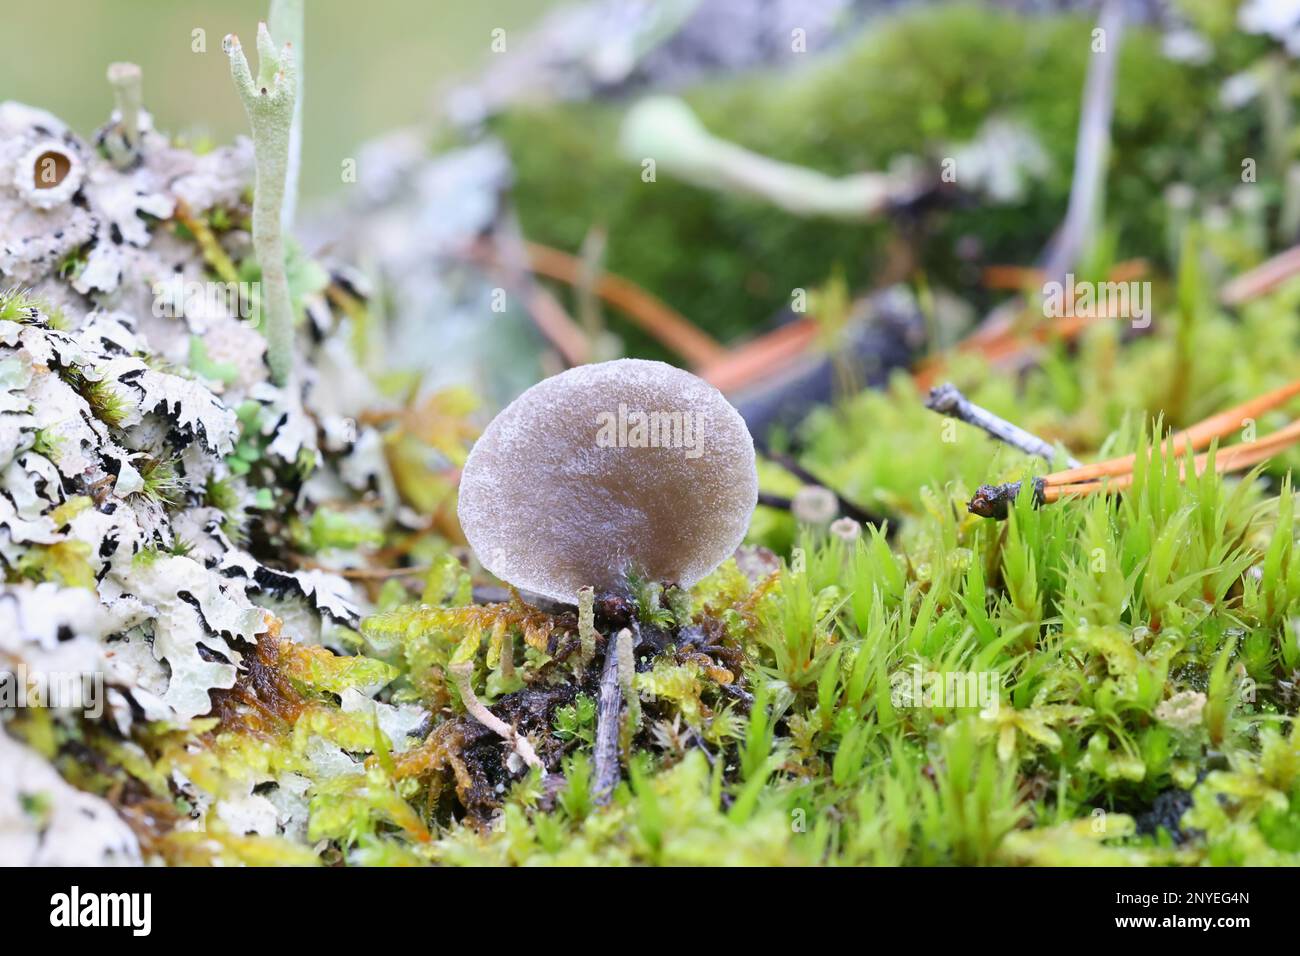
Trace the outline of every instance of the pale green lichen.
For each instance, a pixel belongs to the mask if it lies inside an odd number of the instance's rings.
[[[299,78],[305,74],[304,34],[304,0],[272,0],[267,23],[271,34],[290,47],[293,53],[295,67]],[[296,92],[289,141],[288,159],[281,219],[282,228],[287,231],[292,228],[295,216],[301,158],[303,91],[301,82]]]
[[[120,62],[109,65],[106,77],[113,90],[116,108],[115,113],[116,125],[105,138],[105,147],[112,162],[121,170],[135,161],[139,154],[141,130],[142,92],[142,72],[139,66],[132,63]]]
[[[298,79],[292,47],[286,43],[278,53],[265,22],[258,25],[259,71],[255,82],[239,41],[235,35],[226,36],[224,46],[230,58],[232,76],[252,129],[257,168],[253,216],[254,248],[261,268],[262,294],[262,318],[272,379],[277,385],[285,385],[291,376],[293,360],[294,314],[287,276],[282,220],[288,176]]]
[[[672,97],[660,96],[645,99],[629,111],[620,131],[621,149],[629,160],[645,164],[643,176],[652,177],[650,162],[692,184],[757,197],[795,215],[853,220],[868,219],[882,212],[888,203],[908,199],[920,191],[920,177],[869,172],[836,178],[806,167],[780,162],[710,134],[684,101]]]

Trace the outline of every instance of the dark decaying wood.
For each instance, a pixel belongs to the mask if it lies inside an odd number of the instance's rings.
[[[782,428],[788,433],[794,431],[814,407],[830,404],[846,391],[884,386],[894,369],[909,369],[918,357],[925,340],[925,323],[920,311],[911,299],[883,292],[866,300],[865,316],[850,321],[832,355],[815,348],[766,373],[761,381],[732,390],[724,389],[741,414],[760,447],[774,428]]]

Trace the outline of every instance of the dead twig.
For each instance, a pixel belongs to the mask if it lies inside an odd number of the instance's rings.
[[[1002,418],[967,399],[956,386],[950,383],[945,383],[932,389],[925,403],[928,408],[944,416],[953,418],[978,428],[992,437],[1013,447],[1028,455],[1043,458],[1050,466],[1057,456],[1057,449],[1050,443]],[[1079,467],[1080,463],[1067,454],[1066,459],[1071,467]]]
[[[1066,216],[1045,261],[1044,272],[1049,281],[1059,281],[1073,266],[1083,252],[1094,230],[1100,209],[1115,97],[1116,78],[1124,25],[1124,8],[1121,0],[1106,0],[1102,6],[1096,26],[1105,47],[1094,51],[1086,75],[1076,145],[1074,173]]]
[[[1105,44],[1104,49],[1093,54],[1085,78],[1070,195],[1065,218],[1042,253],[1044,281],[1061,281],[1078,260],[1093,233],[1100,208],[1113,113],[1118,62],[1124,23],[1123,4],[1118,0],[1105,0],[1096,24]],[[972,339],[1000,336],[1008,332],[1023,308],[1023,301],[1018,297],[996,307],[983,321]]]
[[[631,652],[632,631],[624,627],[613,639],[606,642],[605,657],[600,680],[594,760],[594,791],[596,804],[604,804],[609,801],[620,774],[619,747],[623,689],[620,674],[620,647],[626,642],[628,656]]]
[[[757,498],[757,504],[763,506],[779,510],[790,512],[794,506],[791,498],[784,496],[780,496],[760,491]]]
[[[967,504],[968,511],[979,516],[1004,521],[1011,505],[1017,499],[1022,487],[1021,480],[999,484],[988,484],[980,486]],[[1033,498],[1035,506],[1044,504],[1042,478],[1033,479]]]
[[[1160,448],[1171,458],[1207,448],[1217,439],[1230,435],[1258,416],[1281,405],[1300,393],[1300,378],[1267,393],[1205,419],[1163,440]],[[1104,461],[1063,470],[1034,479],[1034,505],[1051,503],[1066,498],[1118,491],[1133,485],[1137,454],[1129,454]],[[1266,460],[1300,441],[1300,419],[1262,438],[1195,455],[1192,461],[1192,473],[1199,476],[1212,466],[1215,472],[1222,474],[1243,470]],[[1003,519],[1021,489],[1021,481],[980,487],[968,504],[968,511],[984,517]],[[1180,481],[1189,477],[1186,459],[1179,461]]]
[[[838,493],[826,483],[800,464],[797,460],[786,454],[764,451],[766,457],[805,483],[825,488],[835,496],[840,513],[857,521],[862,524],[878,527],[884,524],[887,519],[883,516],[870,512]],[[791,500],[772,495],[760,495],[760,503],[789,510],[791,506]],[[762,501],[765,496],[768,500]]]

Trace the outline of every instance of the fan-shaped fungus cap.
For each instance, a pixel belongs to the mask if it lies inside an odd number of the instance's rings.
[[[654,580],[690,586],[731,556],[744,537],[757,500],[757,477],[753,441],[740,415],[717,390],[692,374],[659,362],[625,359],[574,368],[531,387],[495,418],[473,448],[462,472],[458,515],[470,545],[486,569],[518,588],[557,600],[576,604],[579,589],[589,585],[600,591],[620,591],[630,570]]]

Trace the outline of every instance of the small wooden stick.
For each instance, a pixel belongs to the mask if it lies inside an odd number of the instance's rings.
[[[760,491],[757,498],[758,505],[788,512],[792,509],[793,503],[791,498],[784,496],[780,496]]]
[[[769,459],[808,485],[814,485],[825,488],[835,495],[840,513],[845,516],[850,517],[862,524],[877,527],[885,523],[887,519],[883,516],[870,512],[841,495],[789,455],[762,449],[762,453]],[[789,510],[791,505],[790,499],[769,495],[760,495],[760,503]]]
[[[619,752],[619,737],[622,694],[619,677],[619,644],[624,641],[632,642],[632,632],[624,627],[616,637],[606,642],[605,658],[600,681],[594,761],[594,784],[593,789],[596,804],[606,804],[609,800],[620,775]]]
[[[952,383],[945,383],[932,389],[925,403],[928,408],[942,415],[956,419],[981,429],[992,437],[1013,447],[1028,455],[1042,458],[1050,465],[1056,459],[1057,449],[1053,445],[970,401]],[[1067,455],[1067,461],[1073,467],[1079,467],[1079,462]]]
[[[1300,440],[1300,419],[1263,438],[1217,450],[1214,459],[1214,472],[1221,474],[1244,470],[1266,460]],[[1036,505],[1056,502],[1068,497],[1082,497],[1098,493],[1109,494],[1130,487],[1136,478],[1130,469],[1128,472],[1102,476],[1099,480],[1070,483],[1046,484],[1046,478],[1034,478],[1034,496]],[[979,487],[968,503],[970,513],[1000,520],[1005,519],[1010,506],[1019,493],[1022,483],[1018,481]],[[1195,456],[1192,469],[1197,476],[1203,474],[1209,465],[1209,452]],[[1187,478],[1186,460],[1179,462],[1180,481]]]

